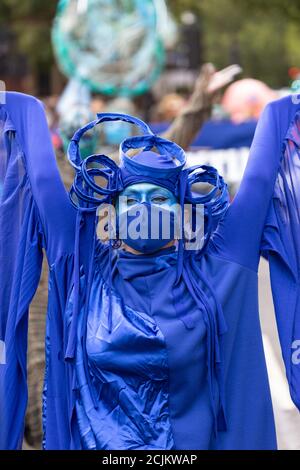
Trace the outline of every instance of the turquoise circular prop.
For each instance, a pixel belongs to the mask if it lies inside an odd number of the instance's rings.
[[[69,77],[75,78],[86,84],[92,91],[109,95],[135,96],[146,92],[158,78],[163,68],[165,56],[163,42],[159,25],[157,2],[153,0],[60,0],[52,32],[54,48],[58,63],[63,73]]]

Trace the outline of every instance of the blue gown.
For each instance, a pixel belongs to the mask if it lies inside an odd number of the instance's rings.
[[[157,255],[138,257],[119,250],[110,260],[108,250],[99,243],[93,260],[91,245],[95,224],[94,213],[78,217],[67,196],[58,173],[41,104],[32,97],[7,92],[6,105],[0,105],[0,180],[2,187],[0,206],[0,340],[5,349],[0,358],[0,449],[15,449],[21,446],[27,397],[26,374],[26,352],[28,308],[38,284],[44,248],[49,264],[49,301],[47,315],[45,384],[43,397],[44,449],[276,449],[276,434],[258,313],[257,270],[261,252],[269,258],[274,302],[280,338],[292,399],[300,409],[300,367],[293,359],[293,346],[300,337],[299,286],[299,190],[297,186],[299,175],[298,150],[300,146],[300,105],[287,98],[270,104],[263,113],[257,128],[248,165],[238,194],[215,231],[204,255],[186,252],[183,265],[183,280],[175,290],[176,254],[173,249],[164,250]],[[77,287],[74,279],[74,257],[80,253],[80,277],[84,293],[87,282],[92,282],[86,319],[84,315],[84,297],[79,307],[75,359],[67,355]],[[225,402],[226,430],[216,424],[216,412],[221,394],[211,367],[213,361],[222,364]],[[108,336],[109,296],[108,291],[109,261],[112,267],[112,333]],[[194,282],[201,291],[201,299],[186,287]],[[221,325],[218,308],[222,310],[227,326],[227,332]],[[93,261],[93,279],[87,280],[85,274]],[[82,342],[82,328],[86,328],[86,343]],[[75,235],[81,229],[80,241]]]

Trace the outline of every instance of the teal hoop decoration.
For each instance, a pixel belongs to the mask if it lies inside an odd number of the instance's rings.
[[[111,96],[133,96],[140,95],[149,90],[162,72],[165,62],[165,52],[163,42],[158,26],[158,18],[157,3],[153,0],[120,0],[116,2],[112,0],[60,0],[52,32],[52,38],[55,54],[61,71],[70,78],[75,78],[88,86],[91,91]]]

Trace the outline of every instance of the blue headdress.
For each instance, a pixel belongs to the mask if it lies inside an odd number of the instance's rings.
[[[228,207],[229,200],[227,187],[223,179],[213,167],[199,165],[186,169],[186,155],[182,148],[172,142],[153,134],[149,126],[139,119],[128,115],[111,113],[97,115],[97,119],[76,132],[69,146],[68,155],[70,162],[77,172],[70,194],[72,203],[81,211],[96,211],[101,204],[110,202],[129,185],[145,182],[164,187],[173,193],[177,198],[182,208],[185,203],[203,205],[207,223],[204,247],[206,246],[212,231]],[[120,166],[107,156],[100,154],[90,156],[84,160],[81,158],[79,144],[81,137],[89,130],[101,123],[107,121],[117,121],[120,120],[136,125],[142,130],[143,135],[131,137],[122,142],[120,146]],[[193,191],[193,186],[198,183],[209,183],[213,188],[209,193],[200,194]],[[178,253],[179,261],[178,276],[180,277],[182,258],[182,252],[184,248],[184,238],[182,235]],[[101,186],[97,181],[101,178]],[[134,155],[130,156],[131,151]]]

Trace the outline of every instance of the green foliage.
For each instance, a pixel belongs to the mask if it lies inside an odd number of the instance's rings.
[[[32,69],[47,70],[53,62],[53,58],[52,47],[50,37],[51,24],[55,14],[57,4],[57,0],[49,0],[45,1],[37,0],[0,0],[0,28],[9,26],[15,34],[17,39],[17,46],[18,50],[27,56]]]
[[[48,20],[52,18],[56,10],[57,0],[49,0],[45,1],[37,0],[0,0],[0,20],[9,18],[12,19],[23,19],[21,20],[30,19],[28,20],[37,19]]]
[[[276,12],[283,19],[285,18],[289,20],[296,21],[300,20],[300,4],[299,0],[263,0],[238,0],[239,5],[247,11],[250,12],[254,10],[265,13],[272,12]]]
[[[225,3],[230,7],[234,7],[233,9],[248,15],[254,12],[263,13],[275,13],[280,15],[283,19],[296,20],[300,19],[300,0],[237,0],[233,1],[229,0],[224,2],[221,0],[216,2],[208,0],[167,0],[169,8],[172,9],[175,14],[179,14],[187,9],[200,12],[211,11],[216,8],[222,9]]]
[[[300,66],[300,49],[298,45],[300,34],[300,0],[167,0],[168,5],[175,17],[180,18],[181,13],[186,10],[192,10],[198,15],[202,22],[205,60],[214,62],[218,67],[223,67],[234,61],[238,61],[243,67],[245,76],[252,76],[263,80],[275,87],[287,85],[289,80],[287,71],[290,66]],[[18,50],[28,56],[29,62],[33,70],[50,69],[54,59],[51,46],[50,33],[52,22],[55,15],[58,0],[0,0],[0,27],[8,25],[16,32]]]
[[[202,22],[204,31],[204,42],[205,60],[215,63],[217,67],[223,67],[233,62],[237,62],[243,67],[244,75],[260,79],[275,87],[287,86],[289,82],[288,68],[292,66],[300,66],[300,50],[298,46],[298,41],[300,37],[300,0],[294,0],[204,0],[169,0],[168,4],[178,18],[184,10],[191,10],[198,14]]]

